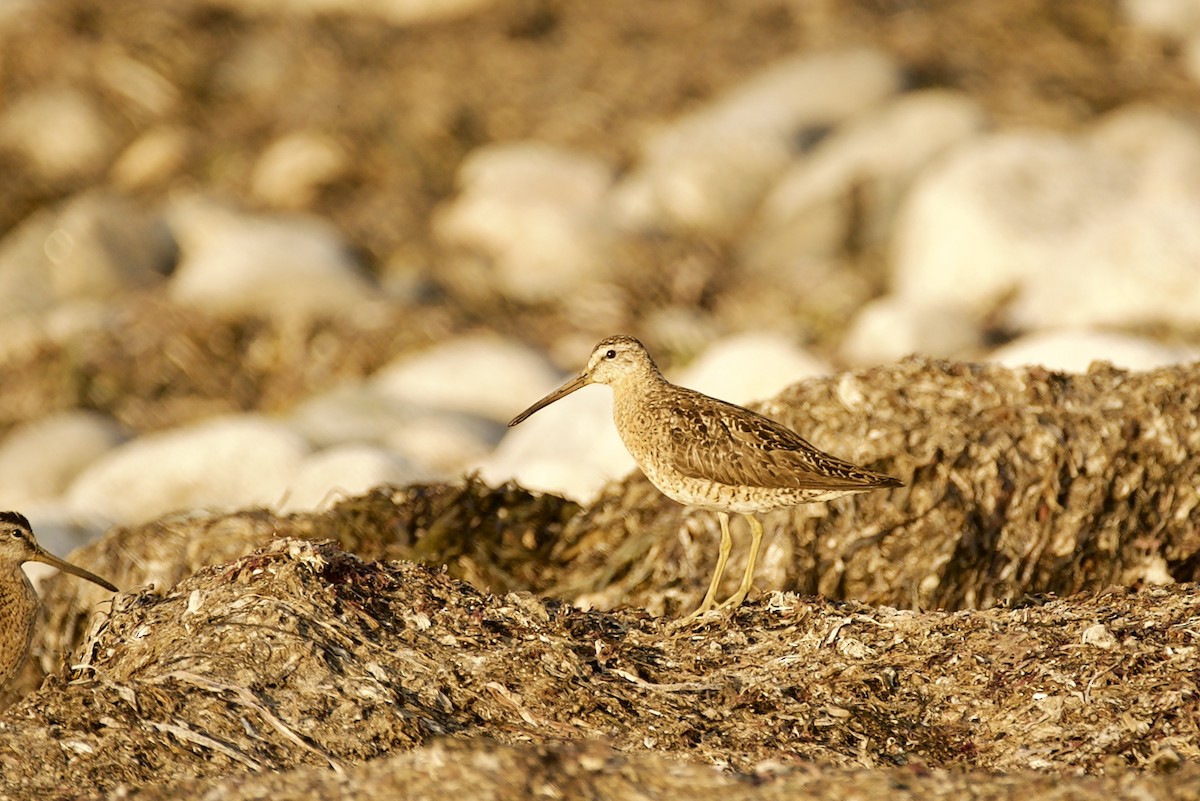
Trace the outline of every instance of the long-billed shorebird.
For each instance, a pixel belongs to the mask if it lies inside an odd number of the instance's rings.
[[[113,592],[118,592],[117,587],[99,576],[50,554],[37,543],[27,518],[15,512],[0,512],[0,688],[4,687],[22,666],[29,652],[38,605],[38,597],[21,566],[24,562],[35,561],[46,563],[66,572],[85,579]]]
[[[596,344],[584,371],[516,416],[508,425],[513,427],[544,407],[591,383],[608,384],[614,391],[613,420],[625,446],[650,481],[667,496],[685,505],[716,512],[721,526],[721,542],[715,570],[703,600],[688,620],[715,608],[736,607],[742,603],[750,590],[764,532],[756,514],[811,502],[825,501],[849,494],[902,485],[896,478],[857,466],[826,454],[786,427],[752,411],[673,384],[663,376],[641,343],[630,336],[613,336]],[[729,527],[729,513],[745,515],[752,533],[751,551],[740,586],[727,600],[716,606],[715,597],[732,545]]]

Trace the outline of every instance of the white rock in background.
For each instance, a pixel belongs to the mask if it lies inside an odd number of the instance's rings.
[[[1163,192],[1161,174],[1142,169],[1138,162],[1105,147],[1057,135],[1008,133],[982,138],[963,146],[920,178],[899,217],[892,266],[895,290],[902,299],[929,306],[957,307],[981,314],[1012,294],[1006,321],[1020,329],[1153,323],[1193,325],[1200,321],[1200,186],[1192,197],[1180,197],[1177,186]]]
[[[644,144],[642,162],[621,184],[616,198],[622,221],[633,229],[695,229],[716,234],[729,234],[752,212],[772,183],[795,155],[798,139],[807,131],[832,126],[863,112],[897,91],[902,80],[898,67],[884,54],[875,50],[853,49],[797,56],[779,62],[692,113],[664,127]]]
[[[231,509],[254,505],[275,506],[283,500],[288,483],[311,448],[305,440],[286,425],[260,415],[249,414],[216,418],[170,431],[146,435],[111,450],[82,472],[70,487],[66,497],[78,519],[126,523],[142,522],[175,510],[198,508]]]
[[[421,407],[470,413],[505,424],[532,399],[553,388],[559,378],[559,373],[542,354],[524,345],[489,335],[474,335],[457,338],[415,354],[400,356],[375,374],[370,385],[381,395]]]
[[[105,167],[114,149],[114,136],[96,104],[88,95],[73,89],[42,89],[20,96],[0,114],[0,148],[18,155],[50,181],[58,181],[84,175],[96,174]]]
[[[1102,331],[1061,329],[1031,333],[994,350],[987,360],[1011,367],[1030,365],[1040,365],[1049,369],[1071,372],[1085,372],[1093,361],[1107,361],[1118,367],[1133,370],[1148,370],[1167,366],[1187,363],[1200,359],[1200,349],[1167,345],[1137,336]]]
[[[612,169],[602,160],[541,143],[525,142],[490,145],[473,152],[464,162],[458,175],[459,195],[436,214],[433,223],[436,236],[446,246],[461,253],[455,270],[458,283],[474,281],[497,286],[504,295],[529,303],[555,299],[585,283],[604,279],[611,261],[612,233],[605,217],[605,201],[613,180]],[[474,270],[463,259],[481,261]]]
[[[847,237],[853,235],[862,247],[887,240],[898,204],[917,173],[935,158],[982,129],[987,119],[978,103],[964,94],[933,90],[906,94],[839,127],[784,172],[766,196],[756,216],[753,230],[743,245],[743,260],[766,271],[786,267],[797,258],[809,256],[833,257],[841,254]]]
[[[806,379],[831,373],[831,367],[782,335],[766,332],[750,332],[718,340],[706,349],[701,355],[678,374],[677,383],[732,403],[744,404],[773,397],[789,386]]]
[[[1121,9],[1128,23],[1135,27],[1160,35],[1176,39],[1195,33],[1200,32],[1200,5],[1193,0],[1121,0]]]
[[[1049,262],[1081,227],[1108,215],[1133,189],[1132,177],[1116,158],[1096,153],[1063,135],[1024,132],[987,135],[961,147],[919,177],[899,214],[893,246],[893,290],[904,299],[935,306],[958,306],[981,311],[989,309],[1002,295],[1024,286],[1035,272],[1057,267]],[[1071,269],[1073,265],[1059,264],[1056,269]]]
[[[237,14],[262,13],[285,15],[297,14],[316,15],[331,14],[376,17],[393,24],[406,25],[429,23],[466,16],[493,5],[497,0],[206,0],[211,5],[233,9]]]
[[[623,446],[612,420],[612,395],[607,387],[597,385],[587,387],[541,410],[508,432],[494,452],[477,465],[482,478],[491,485],[514,479],[529,489],[557,493],[583,503],[592,501],[607,483],[636,469],[635,463]],[[515,415],[546,393],[534,392],[515,410]]]
[[[292,132],[272,142],[258,159],[253,169],[250,182],[253,195],[262,202],[279,208],[302,209],[311,204],[320,188],[341,178],[347,171],[349,160],[342,146],[331,137],[313,132]]]
[[[123,189],[136,190],[165,185],[185,168],[192,147],[191,138],[186,130],[170,126],[162,126],[149,129],[140,135],[121,152],[110,169],[110,176],[113,184]]]
[[[340,500],[362,494],[378,486],[389,484],[402,485],[419,480],[422,476],[421,472],[394,454],[377,447],[363,444],[341,446],[314,453],[304,459],[289,483],[285,500],[280,511],[286,513],[327,509]]]
[[[1086,141],[1104,152],[1114,155],[1130,165],[1135,172],[1139,193],[1151,197],[1196,200],[1200,185],[1200,134],[1194,121],[1187,116],[1146,104],[1131,104],[1117,109],[1099,118],[1086,136]]]
[[[38,420],[17,426],[0,442],[0,509],[26,510],[38,504],[44,504],[60,497],[80,472],[125,439],[120,426],[109,417],[97,413],[74,410],[50,414]]]
[[[283,318],[301,318],[344,312],[380,295],[376,286],[365,276],[342,236],[323,220],[299,215],[259,216],[241,214],[212,202],[195,198],[176,203],[167,216],[180,246],[181,260],[169,287],[172,300],[195,305],[217,314],[270,314]]]
[[[1013,302],[1009,320],[1020,330],[1035,330],[1060,326],[1085,327],[1107,325],[1168,324],[1187,327],[1200,324],[1200,197],[1190,201],[1150,198],[1134,200],[1104,224],[1093,225],[1062,255],[1067,269],[1049,269],[1039,274]]]
[[[1187,74],[1192,80],[1200,82],[1200,5],[1193,0],[1123,0],[1121,7],[1128,25],[1162,37],[1181,50],[1181,62]]]
[[[294,409],[289,419],[291,425],[316,445],[323,447],[356,443],[369,443],[384,447],[415,467],[415,479],[450,478],[457,476],[492,449],[500,439],[503,428],[502,424],[476,416],[450,410],[422,407],[387,396],[375,390],[368,381],[338,388],[309,399]]]
[[[849,325],[839,349],[839,354],[848,364],[862,366],[890,363],[911,354],[940,358],[963,358],[983,345],[980,323],[974,315],[957,306],[928,306],[916,300],[889,295],[872,300],[860,308]]]
[[[42,312],[61,302],[74,299],[106,299],[136,287],[147,286],[161,279],[173,262],[176,254],[174,242],[163,221],[125,198],[104,192],[91,192],[74,197],[60,207],[36,212],[0,241],[0,316],[7,317]]]

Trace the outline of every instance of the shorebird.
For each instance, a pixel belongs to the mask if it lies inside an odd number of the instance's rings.
[[[20,668],[29,652],[38,604],[38,597],[21,567],[24,562],[36,561],[45,563],[94,583],[112,592],[118,592],[118,588],[106,580],[84,569],[60,559],[46,551],[37,543],[27,519],[18,512],[0,512],[0,688],[4,687]]]
[[[508,425],[514,427],[539,410],[592,383],[608,384],[614,392],[613,418],[622,441],[648,479],[664,494],[682,504],[717,513],[722,530],[717,565],[699,608],[685,619],[692,619],[714,608],[739,607],[749,592],[764,533],[759,513],[881,488],[903,486],[898,479],[845,462],[818,449],[790,429],[755,412],[673,384],[663,376],[641,342],[627,335],[605,338],[594,347],[585,370],[516,416]],[[753,536],[749,558],[739,589],[720,605],[714,601],[732,546],[729,525],[730,512],[746,516]]]

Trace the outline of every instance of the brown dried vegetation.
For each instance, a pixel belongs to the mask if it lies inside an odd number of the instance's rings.
[[[832,451],[912,480],[901,490],[833,502],[787,532],[788,514],[772,517],[774,533],[756,600],[736,612],[681,626],[674,615],[700,597],[716,537],[634,476],[583,512],[557,499],[475,482],[377,491],[319,514],[278,517],[265,512],[173,518],[112,533],[74,558],[136,590],[123,595],[83,633],[89,589],[77,582],[54,582],[46,597],[50,620],[35,645],[52,675],[0,717],[0,794],[49,796],[131,789],[146,799],[214,791],[223,797],[382,797],[401,790],[432,799],[445,787],[484,788],[510,799],[543,785],[567,797],[585,797],[592,786],[652,796],[837,797],[850,786],[901,786],[906,794],[949,798],[969,786],[989,797],[1065,797],[1050,777],[1084,795],[1194,797],[1200,753],[1200,598],[1195,581],[1196,367],[1131,374],[1101,366],[1079,376],[916,360],[795,386],[765,408]],[[582,598],[616,611],[582,611],[565,601]],[[800,576],[804,554],[816,554],[817,575]],[[69,670],[52,662],[72,652]],[[917,611],[940,602],[951,611]]]

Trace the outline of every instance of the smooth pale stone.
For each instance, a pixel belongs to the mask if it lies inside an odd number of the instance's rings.
[[[459,251],[451,278],[458,285],[470,283],[485,287],[496,286],[504,295],[526,302],[547,302],[577,289],[582,284],[605,279],[612,259],[613,234],[605,217],[605,201],[613,180],[613,170],[600,159],[533,141],[491,145],[475,151],[464,162],[458,175],[459,195],[436,213],[433,223],[437,239],[453,251]]]
[[[168,288],[174,301],[198,306],[216,314],[243,315],[271,315],[281,318],[305,318],[349,311],[379,295],[378,289],[363,273],[342,236],[322,219],[297,215],[261,216],[242,214],[207,200],[192,198],[174,204],[168,216],[181,248],[181,261]]]
[[[0,115],[0,147],[22,158],[48,180],[56,181],[97,173],[104,168],[114,149],[115,138],[94,100],[86,94],[73,89],[42,89],[17,97]]]
[[[1157,198],[1178,198],[1194,201],[1200,190],[1200,130],[1194,120],[1185,115],[1147,104],[1136,103],[1121,107],[1101,117],[1087,133],[1086,142],[1127,162],[1136,173],[1139,194]]]
[[[1012,303],[1007,319],[1020,330],[1035,330],[1044,328],[1158,324],[1186,327],[1200,325],[1200,196],[1187,200],[1165,197],[1135,197],[1107,219],[1089,227],[1053,262],[1057,267],[1039,271]]]
[[[488,483],[497,484],[513,479],[529,489],[556,493],[583,503],[591,502],[609,481],[627,474],[636,468],[636,464],[623,445],[613,423],[611,389],[596,385],[587,387],[541,410],[517,426],[510,429],[495,451],[476,465],[482,478]],[[514,416],[546,393],[532,392],[513,411]]]
[[[620,185],[615,199],[620,218],[629,228],[696,230],[716,235],[729,235],[738,228],[796,154],[797,142],[807,132],[832,127],[880,103],[899,89],[902,78],[898,66],[881,51],[858,48],[805,54],[781,60],[688,115],[664,126],[644,143],[642,161]]]
[[[832,368],[783,336],[767,332],[752,332],[719,340],[679,373],[677,383],[717,398],[741,405],[773,397],[790,385],[813,377],[831,374]]]
[[[229,509],[258,505],[275,506],[283,500],[288,483],[311,448],[305,439],[284,424],[261,415],[251,414],[216,418],[165,432],[148,434],[109,451],[77,477],[66,496],[73,511],[83,520],[103,520],[121,524],[142,522],[172,511],[198,508]]]
[[[288,134],[272,142],[257,160],[251,175],[251,191],[258,200],[276,207],[296,209],[305,208],[311,204],[322,187],[337,180],[345,175],[349,165],[349,159],[343,148],[331,137],[313,132],[300,131]]]
[[[840,357],[850,365],[864,366],[888,363],[915,354],[938,358],[962,358],[983,345],[981,325],[975,316],[957,307],[925,305],[916,300],[888,295],[871,301],[861,307],[849,325],[839,349]]]
[[[362,494],[380,485],[404,485],[426,477],[421,471],[395,454],[380,448],[364,444],[354,444],[335,447],[309,455],[302,462],[289,483],[287,494],[280,511],[286,513],[327,509],[339,500]]]
[[[307,400],[294,409],[289,419],[291,425],[315,444],[322,447],[353,443],[371,443],[382,446],[416,467],[423,477],[454,477],[494,448],[503,433],[502,424],[473,415],[447,410],[421,407],[383,395],[364,382],[335,389]]]
[[[526,399],[537,397],[555,387],[561,375],[541,353],[521,344],[488,334],[480,334],[457,338],[417,353],[399,357],[376,373],[370,383],[374,391],[384,396],[422,407],[475,414],[504,424],[524,408]]]
[[[1031,333],[997,348],[986,359],[1013,368],[1028,365],[1040,365],[1050,369],[1071,372],[1085,372],[1093,361],[1107,361],[1118,367],[1133,370],[1148,370],[1172,365],[1188,363],[1200,359],[1200,349],[1162,344],[1145,338],[1113,332],[1062,329]]]
[[[136,105],[138,112],[156,118],[170,117],[178,113],[182,100],[180,92],[163,74],[146,63],[128,55],[124,48],[100,48],[95,67],[95,74],[107,91]]]
[[[900,298],[929,307],[955,307],[980,314],[991,312],[1004,300],[1002,321],[1022,331],[1058,327],[1155,324],[1190,326],[1200,323],[1200,187],[1163,179],[1169,167],[1145,168],[1152,145],[1137,149],[1114,144],[1112,132],[1093,141],[1048,134],[997,134],[963,145],[919,179],[899,217],[892,266],[895,289]],[[1180,152],[1180,127],[1162,127],[1162,142]]]
[[[1120,6],[1122,13],[1129,24],[1144,31],[1156,34],[1176,41],[1193,33],[1200,32],[1200,5],[1193,0],[1121,0]]]
[[[166,184],[183,170],[192,148],[188,132],[180,128],[163,126],[147,130],[126,147],[113,163],[110,174],[113,184],[124,189],[137,190]]]
[[[0,509],[25,510],[39,503],[45,503],[61,496],[75,478],[89,465],[126,439],[120,427],[113,419],[98,413],[73,410],[51,414],[41,419],[16,426],[0,443]]]
[[[839,127],[785,171],[769,192],[756,216],[754,229],[743,249],[744,259],[761,269],[778,269],[805,255],[834,256],[841,254],[848,232],[853,232],[861,247],[885,241],[901,199],[916,174],[933,159],[983,129],[987,118],[978,103],[962,93],[934,90],[906,94]]]
[[[354,16],[373,16],[397,25],[415,25],[468,16],[494,4],[496,0],[206,0],[211,5],[232,9],[239,14],[256,13],[288,16],[293,14],[312,15],[332,14]]]
[[[0,241],[0,316],[9,317],[43,312],[63,301],[74,299],[106,299],[160,281],[173,262],[176,248],[162,219],[117,194],[90,192],[74,197],[58,207],[35,212]]]
[[[1062,260],[1063,250],[1082,227],[1111,217],[1112,212],[1134,189],[1134,176],[1122,160],[1085,147],[1067,136],[1045,133],[1003,133],[980,137],[956,149],[918,178],[899,214],[893,243],[892,276],[896,294],[927,306],[962,307],[985,312],[1003,295],[1023,286],[1039,271],[1072,269]]]

